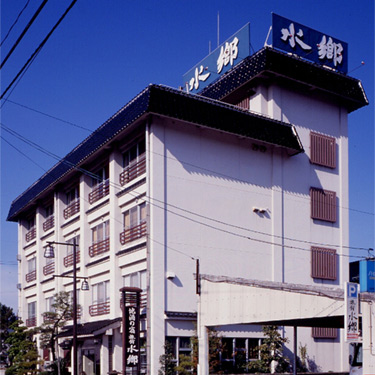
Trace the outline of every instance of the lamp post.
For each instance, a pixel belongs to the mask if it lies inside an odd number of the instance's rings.
[[[53,241],[47,241],[47,246],[45,247],[44,258],[54,258],[54,247],[51,245],[62,245],[73,246],[73,301],[73,375],[77,375],[78,373],[77,338],[77,289],[76,285],[77,279],[83,279],[81,290],[88,290],[89,288],[87,281],[87,278],[81,277],[77,277],[77,264],[76,260],[77,248],[78,245],[75,238],[73,238],[73,243],[65,243]],[[62,275],[54,275],[54,277],[66,277],[70,278],[72,276]]]

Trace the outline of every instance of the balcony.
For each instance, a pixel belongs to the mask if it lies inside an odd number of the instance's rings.
[[[54,227],[54,216],[50,216],[44,221],[43,225],[43,229],[44,231],[48,231],[50,229]]]
[[[79,306],[77,306],[77,317],[78,319],[81,318],[82,314],[82,308],[79,304]],[[73,313],[69,314],[67,314],[66,317],[67,320],[73,320]]]
[[[65,220],[66,220],[74,215],[80,211],[80,200],[78,199],[76,199],[67,206],[63,211],[63,215]]]
[[[109,251],[110,245],[109,238],[108,238],[104,240],[96,243],[89,247],[89,256],[92,257],[103,253]]]
[[[99,303],[89,306],[89,312],[90,316],[95,316],[109,314],[110,312],[110,303],[111,302],[107,301],[103,303]]]
[[[147,227],[146,222],[143,222],[138,225],[131,228],[127,229],[120,233],[120,241],[121,245],[124,245],[134,240],[142,237],[146,235],[147,231]]]
[[[27,232],[25,236],[26,242],[30,242],[32,240],[36,238],[36,228],[34,227],[32,228]]]
[[[92,204],[102,198],[109,194],[109,179],[107,179],[96,186],[90,194],[89,192],[89,203]]]
[[[74,253],[70,254],[65,257],[64,256],[63,262],[65,267],[69,267],[73,265],[73,254]],[[76,263],[78,264],[80,261],[80,253],[79,249],[76,253]]]
[[[32,327],[36,326],[36,317],[32,317],[27,319],[26,320],[26,326],[28,327]]]
[[[55,271],[55,266],[54,261],[53,263],[47,264],[47,265],[43,267],[43,274],[46,276],[54,273]]]
[[[52,316],[48,315],[47,313],[47,315],[43,314],[43,322],[47,324],[51,324],[55,323],[57,316]],[[50,315],[52,315],[53,312],[49,312],[47,312],[52,314]]]
[[[27,274],[26,275],[26,282],[30,282],[36,280],[36,270],[34,270],[32,271]]]
[[[121,186],[123,186],[140,175],[146,172],[146,159],[145,154],[144,152],[141,156],[140,154],[138,161],[134,162],[131,162],[123,171],[119,176],[119,178]]]

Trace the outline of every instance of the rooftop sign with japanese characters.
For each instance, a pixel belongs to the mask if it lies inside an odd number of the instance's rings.
[[[191,69],[183,76],[184,86],[188,92],[197,93],[227,71],[232,67],[237,64],[245,58],[250,55],[250,25],[248,23],[236,33],[195,66]]]
[[[272,33],[273,47],[284,51],[292,53],[319,64],[327,66],[343,73],[347,73],[348,65],[348,44],[335,38],[275,14],[272,14]]]

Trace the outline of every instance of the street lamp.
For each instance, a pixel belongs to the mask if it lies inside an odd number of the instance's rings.
[[[77,339],[77,289],[76,285],[77,279],[84,279],[82,283],[81,290],[85,291],[89,290],[89,285],[86,278],[82,277],[77,277],[76,257],[77,251],[77,245],[76,238],[73,238],[73,243],[64,243],[53,241],[47,241],[47,246],[45,247],[44,258],[53,258],[55,257],[53,244],[62,245],[73,246],[73,302],[73,375],[78,375]],[[54,275],[54,277],[72,277],[67,275]]]

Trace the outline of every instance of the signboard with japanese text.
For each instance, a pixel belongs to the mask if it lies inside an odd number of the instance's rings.
[[[250,55],[250,24],[248,23],[236,33],[228,39],[205,58],[186,73],[183,76],[184,87],[188,92],[197,93],[231,68]]]
[[[345,285],[345,342],[359,342],[359,284],[355,283],[351,283],[347,282]]]
[[[327,66],[343,73],[347,73],[348,67],[348,44],[333,37],[320,32],[295,22],[280,16],[272,13],[272,41],[273,47],[281,50],[295,54],[301,57],[319,64]]]
[[[359,269],[360,275],[359,274],[360,279],[361,291],[364,292],[375,292],[375,261],[372,259],[367,259],[365,260],[361,260],[360,263],[360,271]]]
[[[125,308],[126,312],[126,329],[125,333],[126,337],[126,367],[138,367],[140,363],[140,358],[139,335],[139,308],[135,306],[128,306]]]

